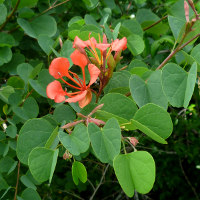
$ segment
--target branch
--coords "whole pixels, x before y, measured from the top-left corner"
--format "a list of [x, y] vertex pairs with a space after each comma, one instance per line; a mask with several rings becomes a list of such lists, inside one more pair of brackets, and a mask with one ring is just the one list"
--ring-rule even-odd
[[188, 184], [191, 188], [197, 200], [200, 200], [200, 199], [195, 189], [192, 185], [184, 170], [182, 164], [181, 160], [179, 158], [179, 163], [183, 174], [185, 179], [186, 180]]
[[17, 178], [15, 190], [14, 200], [16, 200], [17, 196], [18, 188], [19, 179], [20, 167], [20, 160], [18, 163], [18, 167]]
[[[55, 5], [55, 3], [47, 9], [42, 12], [39, 16], [40, 16], [55, 8], [62, 5], [63, 4], [67, 3], [67, 2], [71, 0], [66, 0], [62, 2]], [[38, 17], [38, 16], [37, 15], [37, 17]]]
[[156, 22], [145, 28], [143, 28], [143, 31], [145, 31], [151, 28], [159, 23], [163, 20], [169, 16], [167, 15], [161, 18], [161, 19]]
[[[198, 34], [185, 43], [181, 46], [182, 45], [178, 45], [176, 49], [170, 53], [168, 57], [161, 63], [159, 67], [158, 66], [156, 70], [158, 70], [162, 68], [176, 53], [182, 49], [191, 42], [195, 39], [199, 37], [200, 35], [200, 33]], [[181, 44], [180, 42], [179, 44]]]
[[101, 186], [106, 173], [109, 167], [109, 164], [108, 164], [105, 169], [103, 173], [100, 181], [98, 185], [94, 191], [92, 195], [89, 200], [93, 200], [94, 197], [100, 186]]
[[14, 14], [18, 7], [20, 2], [20, 0], [17, 0], [17, 2], [13, 10], [10, 14], [11, 15], [7, 16], [6, 20], [0, 27], [0, 31], [4, 28], [10, 19]]

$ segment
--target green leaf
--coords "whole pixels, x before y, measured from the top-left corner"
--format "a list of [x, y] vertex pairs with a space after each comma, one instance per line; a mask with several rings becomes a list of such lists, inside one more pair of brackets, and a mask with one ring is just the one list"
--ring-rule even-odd
[[95, 154], [100, 161], [104, 163], [109, 163], [113, 161], [114, 157], [118, 155], [120, 153], [121, 143], [121, 130], [118, 123], [116, 119], [112, 118], [111, 119], [107, 121], [107, 122], [101, 130], [97, 125], [93, 124], [95, 123], [90, 123], [88, 126], [88, 130], [91, 142], [92, 147], [95, 153]]
[[16, 89], [16, 91], [24, 90], [24, 84], [25, 86], [24, 82], [20, 77], [16, 76], [14, 76], [10, 77], [7, 81], [7, 85], [11, 86]]
[[72, 170], [72, 177], [75, 184], [78, 185], [79, 181], [79, 180], [84, 183], [87, 181], [87, 172], [85, 167], [81, 162], [75, 161], [74, 163], [73, 161]]
[[169, 113], [167, 112], [162, 108], [161, 107], [151, 103], [149, 103], [140, 108], [136, 113], [132, 120], [131, 119], [133, 125], [135, 126], [141, 131], [154, 140], [158, 142], [163, 144], [167, 144], [168, 143], [164, 140], [167, 138], [171, 135], [173, 127], [173, 126]]
[[2, 47], [6, 46], [11, 47], [15, 45], [15, 41], [12, 35], [6, 34], [8, 33], [1, 32], [0, 35], [0, 47]]
[[121, 25], [121, 22], [119, 22], [115, 27], [113, 31], [113, 40], [116, 40], [118, 36]]
[[28, 83], [29, 77], [32, 71], [33, 71], [33, 67], [28, 63], [23, 63], [17, 66], [17, 74], [23, 79], [25, 83]]
[[109, 81], [107, 85], [104, 89], [104, 92], [107, 93], [111, 91], [112, 89], [124, 87], [129, 87], [129, 81], [131, 74], [127, 71], [123, 71], [121, 72], [114, 72], [112, 77]]
[[12, 138], [15, 138], [17, 133], [17, 127], [14, 125], [9, 125], [6, 130], [7, 137], [8, 136]]
[[58, 135], [58, 127], [56, 127], [53, 131], [51, 135], [47, 141], [45, 145], [45, 148], [51, 148], [51, 147]]
[[98, 0], [82, 0], [84, 3], [87, 9], [90, 10], [94, 9], [96, 6], [97, 8], [97, 6], [99, 2]]
[[35, 38], [38, 38], [40, 34], [41, 35], [46, 35], [50, 37], [54, 36], [57, 30], [57, 25], [55, 19], [53, 17], [46, 15], [42, 15], [42, 16], [35, 18], [33, 21], [29, 22], [26, 20], [19, 18], [18, 17], [17, 21], [20, 26], [25, 32], [28, 36]]
[[120, 35], [127, 37], [133, 34], [133, 35], [137, 35], [141, 37], [142, 39], [143, 35], [143, 31], [140, 24], [139, 25], [138, 21], [135, 20], [137, 19], [132, 19], [130, 20], [124, 20], [120, 28]]
[[0, 160], [0, 173], [4, 173], [9, 171], [9, 170], [12, 166], [15, 161], [10, 157], [8, 156], [6, 156], [1, 159]]
[[43, 181], [49, 180], [49, 183], [52, 183], [51, 182], [56, 165], [58, 154], [58, 149], [54, 150], [49, 149], [42, 147], [35, 147], [30, 153], [28, 159], [28, 163], [31, 173], [36, 180], [40, 182], [45, 182]]
[[0, 66], [4, 64], [9, 62], [12, 58], [12, 53], [11, 49], [7, 46], [3, 46], [5, 47], [0, 47]]
[[182, 68], [177, 65], [173, 63], [168, 63], [170, 64], [165, 65], [162, 71], [162, 81], [163, 89], [170, 104], [175, 107], [183, 107], [187, 108], [188, 105], [193, 93], [196, 80], [197, 72], [197, 64], [195, 63], [194, 62], [192, 66], [188, 73], [182, 69]]
[[30, 84], [36, 92], [40, 94], [41, 96], [46, 97], [47, 97], [46, 92], [46, 88], [49, 83], [55, 80], [49, 73], [50, 72], [46, 69], [45, 69], [41, 70], [41, 71], [38, 76], [38, 80], [34, 80], [30, 79], [29, 82]]
[[36, 190], [35, 190], [31, 188], [26, 188], [22, 193], [21, 198], [22, 196], [23, 200], [34, 200], [32, 199], [37, 200], [41, 200], [41, 199], [39, 195]]
[[105, 105], [100, 109], [103, 111], [107, 111], [105, 112], [111, 113], [118, 116], [128, 120], [130, 120], [134, 115], [138, 109], [134, 102], [129, 98], [123, 95], [116, 93], [111, 93], [106, 95], [100, 100], [101, 101], [98, 103], [103, 104]]
[[20, 180], [26, 187], [31, 188], [35, 190], [37, 189], [37, 188], [27, 175], [22, 175], [20, 178]]
[[165, 109], [167, 109], [168, 105], [168, 102], [166, 97], [164, 93], [162, 88], [161, 77], [162, 75], [160, 70], [158, 71], [156, 71], [152, 72], [152, 73], [148, 79], [149, 80], [144, 81], [143, 79], [136, 75], [132, 75], [130, 79], [130, 88], [131, 94], [133, 98], [139, 107], [140, 107], [148, 103], [153, 103], [158, 105], [164, 108]]
[[134, 190], [142, 194], [146, 194], [147, 193], [152, 189], [155, 179], [155, 163], [153, 158], [148, 152], [144, 151], [137, 151], [128, 154], [120, 155], [116, 156], [114, 160], [114, 170], [118, 180], [122, 188], [126, 194], [127, 196], [132, 197], [134, 194]]
[[127, 46], [128, 48], [134, 56], [141, 54], [143, 51], [145, 46], [144, 43], [143, 39], [138, 35], [134, 34], [131, 34], [131, 35], [127, 37]]
[[183, 19], [171, 16], [168, 16], [168, 18], [169, 24], [173, 34], [176, 41], [178, 41], [178, 38], [180, 38], [180, 34], [184, 31], [182, 30], [185, 25], [185, 20], [183, 20]]
[[13, 106], [12, 108], [16, 115], [25, 120], [26, 120], [37, 117], [39, 113], [39, 107], [36, 101], [33, 97], [30, 97], [26, 99], [22, 107]]
[[[39, 0], [20, 0], [20, 2], [18, 8], [18, 9], [20, 8], [27, 7], [31, 7], [29, 8], [34, 7], [35, 7], [38, 1]], [[17, 0], [12, 0], [13, 7], [15, 4], [16, 6]]]
[[10, 86], [4, 86], [6, 87], [1, 87], [0, 90], [0, 99], [6, 103], [8, 104], [9, 103], [8, 100], [9, 96], [14, 93], [15, 93], [14, 88]]
[[72, 24], [76, 23], [82, 26], [83, 24], [84, 26], [85, 22], [83, 18], [79, 16], [74, 16], [76, 17], [73, 17], [69, 20], [68, 25], [69, 28]]
[[53, 115], [55, 120], [59, 123], [63, 122], [64, 120], [67, 123], [76, 119], [76, 115], [74, 111], [70, 106], [62, 104], [63, 105], [60, 105], [57, 107], [56, 108], [54, 111]]
[[90, 143], [89, 137], [88, 134], [87, 129], [84, 124], [79, 124], [77, 125], [76, 125], [73, 131], [70, 135], [62, 131], [59, 132], [59, 138], [64, 147], [73, 155], [77, 156], [87, 151], [89, 147]]
[[7, 9], [5, 5], [4, 4], [0, 4], [0, 25], [4, 23], [6, 21], [7, 13]]
[[17, 155], [20, 161], [25, 164], [28, 164], [28, 157], [30, 152], [36, 147], [40, 147], [44, 146], [51, 135], [54, 129], [54, 128], [49, 122], [44, 119], [30, 119], [32, 120], [28, 120], [22, 127], [19, 133], [19, 136], [17, 142]]
[[52, 40], [48, 35], [39, 35], [38, 38], [38, 43], [44, 52], [48, 55], [50, 55], [50, 54], [52, 51], [51, 47], [52, 48], [53, 48], [54, 42], [53, 38]]
[[[0, 191], [3, 190], [5, 190], [9, 188], [9, 187], [6, 181], [2, 176], [0, 173]], [[4, 196], [4, 195], [3, 194], [3, 196]]]
[[[198, 64], [199, 66], [200, 64], [200, 44], [196, 45], [193, 49], [192, 48], [191, 55], [195, 60]], [[199, 72], [199, 69], [198, 70]]]

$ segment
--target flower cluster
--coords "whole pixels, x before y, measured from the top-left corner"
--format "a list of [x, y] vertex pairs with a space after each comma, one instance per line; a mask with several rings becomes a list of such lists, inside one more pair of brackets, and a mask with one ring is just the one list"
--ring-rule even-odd
[[[92, 91], [90, 87], [99, 77], [100, 81], [100, 86], [98, 96], [101, 92], [105, 86], [112, 75], [114, 68], [121, 58], [121, 52], [126, 49], [127, 40], [124, 36], [121, 40], [117, 39], [111, 43], [112, 44], [107, 43], [107, 39], [104, 34], [102, 43], [99, 36], [99, 44], [93, 36], [91, 39], [89, 34], [89, 40], [85, 41], [81, 40], [78, 36], [76, 36], [72, 47], [76, 49], [70, 56], [73, 63], [81, 68], [83, 79], [82, 79], [75, 73], [69, 70], [70, 64], [67, 58], [60, 57], [53, 60], [50, 65], [49, 72], [55, 79], [59, 79], [66, 84], [77, 91], [70, 93], [63, 89], [60, 81], [56, 80], [52, 82], [48, 85], [46, 90], [48, 98], [52, 99], [57, 103], [66, 102], [70, 103], [74, 102], [78, 102], [80, 107], [82, 108], [91, 102], [92, 96]], [[88, 85], [86, 85], [85, 74], [85, 67], [88, 66], [88, 70], [90, 75], [90, 81]], [[66, 81], [63, 77], [67, 77], [70, 81]], [[114, 57], [112, 54], [113, 50], [115, 53]], [[89, 52], [92, 56], [87, 55]]]

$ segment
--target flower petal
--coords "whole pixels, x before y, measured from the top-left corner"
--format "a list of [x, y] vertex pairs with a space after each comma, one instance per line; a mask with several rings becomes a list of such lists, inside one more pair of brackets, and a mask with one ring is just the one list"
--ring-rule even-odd
[[121, 40], [117, 39], [112, 43], [112, 50], [115, 51], [125, 50], [127, 48], [126, 44], [127, 46], [127, 38], [125, 37], [124, 36]]
[[77, 102], [83, 99], [83, 97], [84, 99], [87, 93], [87, 90], [84, 90], [84, 91], [77, 95], [76, 95], [73, 97], [66, 99], [65, 102], [72, 103], [73, 102]]
[[73, 47], [73, 48], [77, 48], [78, 45], [80, 47], [83, 48], [87, 47], [86, 43], [77, 36], [76, 36], [74, 40]]
[[106, 51], [109, 46], [110, 48], [110, 44], [106, 44], [100, 43], [102, 44], [96, 44], [96, 48], [100, 49], [102, 51]]
[[57, 103], [63, 102], [65, 99], [66, 92], [63, 89], [60, 82], [56, 80], [54, 81], [49, 84], [48, 85], [46, 89], [47, 97], [54, 100]]
[[79, 66], [83, 68], [87, 65], [88, 62], [86, 56], [85, 55], [81, 53], [76, 49], [70, 56], [71, 59], [74, 64]]
[[91, 86], [97, 79], [100, 73], [100, 71], [94, 64], [90, 64], [89, 63], [88, 68], [90, 75], [90, 81], [88, 85], [89, 86]]
[[84, 98], [83, 99], [79, 101], [79, 107], [82, 108], [89, 104], [91, 102], [92, 98], [92, 93], [90, 89], [88, 89], [86, 94]]
[[55, 58], [51, 63], [49, 68], [49, 72], [50, 74], [51, 75], [56, 79], [60, 78], [61, 75], [61, 77], [64, 76], [68, 76], [68, 70], [70, 66], [70, 64], [67, 58], [59, 57], [60, 58]]

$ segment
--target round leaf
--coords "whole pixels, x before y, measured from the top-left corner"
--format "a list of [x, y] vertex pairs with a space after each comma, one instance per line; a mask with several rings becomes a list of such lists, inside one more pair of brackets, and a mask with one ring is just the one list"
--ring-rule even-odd
[[77, 161], [75, 161], [74, 163], [73, 161], [72, 170], [72, 177], [75, 184], [78, 185], [79, 181], [79, 180], [84, 183], [87, 181], [87, 172], [85, 166], [81, 163]]

